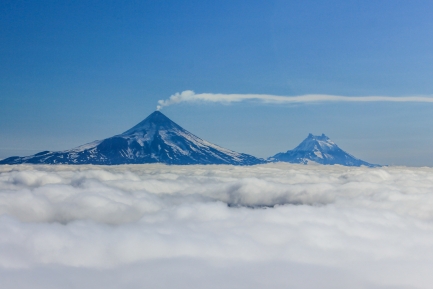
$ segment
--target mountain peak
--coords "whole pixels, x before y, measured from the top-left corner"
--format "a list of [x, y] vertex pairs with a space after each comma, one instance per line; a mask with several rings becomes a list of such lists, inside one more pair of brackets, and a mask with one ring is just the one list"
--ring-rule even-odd
[[297, 147], [284, 153], [279, 153], [267, 159], [271, 161], [280, 161], [285, 162], [307, 164], [312, 162], [322, 164], [330, 164], [328, 165], [338, 164], [348, 166], [360, 166], [362, 165], [372, 167], [377, 166], [358, 159], [344, 151], [328, 137], [324, 134], [316, 136], [310, 133], [307, 138], [302, 141]]
[[322, 135], [314, 135], [311, 133], [310, 132], [307, 138], [308, 139], [312, 139], [316, 140], [325, 141], [329, 140], [329, 136], [328, 138], [323, 132]]
[[164, 118], [167, 118], [163, 113], [157, 110], [155, 111], [149, 115], [146, 119]]
[[320, 135], [314, 135], [310, 133], [307, 138], [306, 138], [293, 150], [302, 151], [313, 151], [315, 150], [326, 151], [334, 149], [339, 147], [331, 140], [331, 139], [324, 134]]
[[155, 111], [152, 113], [142, 121], [130, 129], [121, 134], [123, 135], [127, 135], [132, 134], [139, 132], [143, 132], [151, 130], [153, 130], [180, 128], [179, 126], [166, 116], [162, 113], [159, 111]]
[[159, 111], [155, 111], [152, 113], [141, 122], [150, 122], [159, 123], [168, 122], [172, 122], [170, 119], [161, 112]]

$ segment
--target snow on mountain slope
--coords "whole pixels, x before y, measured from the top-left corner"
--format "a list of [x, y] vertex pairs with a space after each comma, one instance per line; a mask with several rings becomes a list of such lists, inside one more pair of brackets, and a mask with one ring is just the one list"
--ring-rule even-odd
[[320, 164], [326, 164], [330, 165], [337, 164], [347, 166], [365, 166], [372, 167], [379, 166], [358, 159], [341, 149], [330, 139], [326, 135], [316, 136], [310, 133], [306, 139], [295, 148], [284, 153], [279, 153], [267, 159], [268, 161], [275, 162], [283, 162], [307, 164], [312, 162]]
[[19, 164], [23, 163], [44, 164], [96, 164], [105, 165], [128, 164], [159, 163], [185, 165], [190, 164], [217, 164], [250, 165], [264, 163], [265, 161], [247, 154], [239, 153], [226, 149], [201, 139], [176, 124], [159, 111], [155, 111], [144, 120], [135, 126], [121, 134], [105, 139], [86, 144], [70, 150], [55, 152], [45, 151], [28, 157], [12, 157], [2, 160], [0, 164]]

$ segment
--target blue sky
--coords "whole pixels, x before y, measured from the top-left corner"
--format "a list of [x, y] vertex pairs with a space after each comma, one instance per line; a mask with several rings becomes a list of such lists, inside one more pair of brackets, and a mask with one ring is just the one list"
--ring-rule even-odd
[[[199, 93], [298, 95], [309, 94], [324, 94], [350, 96], [433, 96], [433, 1], [238, 1], [0, 1], [0, 158], [16, 155], [28, 155], [43, 150], [63, 150], [125, 131], [154, 111], [158, 100], [167, 98], [174, 93], [189, 90]], [[433, 103], [391, 103], [385, 102], [363, 103], [265, 104], [252, 101], [232, 104], [204, 103], [183, 103], [163, 108], [163, 113], [198, 136], [227, 148], [264, 157], [293, 148], [310, 133], [326, 134], [344, 149], [358, 157], [374, 163], [402, 165], [433, 166]]]

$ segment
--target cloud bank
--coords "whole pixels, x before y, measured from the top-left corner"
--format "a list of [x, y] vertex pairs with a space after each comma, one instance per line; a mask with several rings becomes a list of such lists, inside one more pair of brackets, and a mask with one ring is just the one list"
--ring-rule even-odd
[[396, 167], [376, 168], [350, 168], [338, 166], [308, 166], [277, 163], [250, 167], [135, 165], [106, 167], [92, 166], [0, 166], [0, 275], [5, 288], [120, 288], [168, 288], [289, 288], [395, 288], [429, 288], [433, 280], [430, 273], [433, 261], [433, 169]]
[[421, 96], [392, 97], [390, 96], [339, 96], [333, 95], [313, 94], [297, 96], [282, 96], [262, 94], [225, 94], [203, 93], [197, 94], [193, 91], [187, 90], [180, 93], [176, 93], [165, 100], [158, 100], [157, 110], [160, 110], [164, 107], [184, 102], [212, 102], [227, 103], [247, 101], [257, 101], [265, 103], [283, 104], [300, 103], [341, 102], [416, 102], [433, 103], [433, 97]]

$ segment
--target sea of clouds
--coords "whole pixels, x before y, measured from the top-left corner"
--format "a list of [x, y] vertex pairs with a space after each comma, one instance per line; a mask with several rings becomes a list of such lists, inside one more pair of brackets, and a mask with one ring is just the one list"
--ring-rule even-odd
[[0, 272], [1, 288], [278, 288], [431, 288], [433, 279], [433, 169], [400, 167], [356, 168], [337, 166], [308, 166], [278, 163], [247, 167], [221, 166], [175, 166], [153, 165], [95, 166], [52, 166], [34, 165], [0, 166]]

